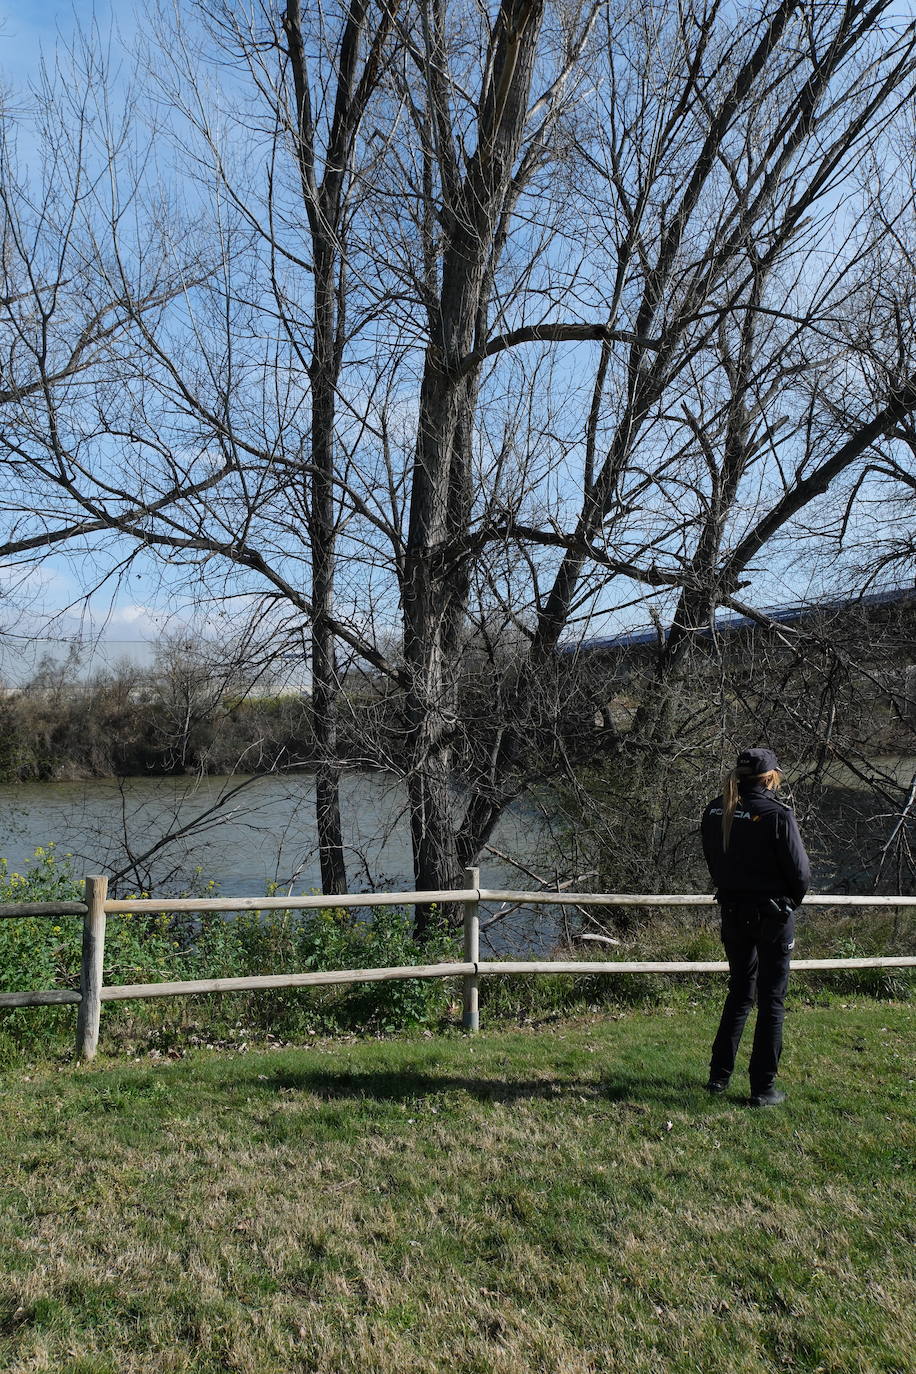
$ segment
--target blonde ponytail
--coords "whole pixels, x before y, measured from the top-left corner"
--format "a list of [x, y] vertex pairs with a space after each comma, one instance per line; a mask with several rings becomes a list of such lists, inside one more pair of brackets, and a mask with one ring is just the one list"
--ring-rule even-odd
[[734, 815], [738, 799], [738, 771], [733, 769], [728, 773], [723, 781], [722, 792], [723, 797], [722, 826], [723, 850], [727, 850], [729, 842]]
[[753, 781], [764, 786], [768, 790], [776, 790], [780, 785], [781, 773], [777, 770], [770, 770], [761, 774], [753, 775], [733, 769], [724, 778], [722, 788], [723, 805], [722, 812], [722, 825], [723, 851], [728, 849], [733, 820], [739, 796], [739, 781]]

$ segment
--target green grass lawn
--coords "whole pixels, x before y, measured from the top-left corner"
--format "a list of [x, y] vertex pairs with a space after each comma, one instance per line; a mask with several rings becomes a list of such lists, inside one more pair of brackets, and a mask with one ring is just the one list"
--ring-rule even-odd
[[848, 1006], [798, 1007], [788, 1018], [784, 1108], [753, 1112], [743, 1104], [744, 1081], [722, 1099], [709, 1099], [702, 1088], [715, 1012], [710, 1006], [598, 1016], [478, 1036], [317, 1043], [309, 1048], [72, 1066], [63, 1063], [17, 1068], [3, 1081], [0, 1229], [0, 1369], [61, 1374], [247, 1371], [526, 1373], [774, 1371], [913, 1371], [916, 1367], [913, 1005], [863, 1002]]

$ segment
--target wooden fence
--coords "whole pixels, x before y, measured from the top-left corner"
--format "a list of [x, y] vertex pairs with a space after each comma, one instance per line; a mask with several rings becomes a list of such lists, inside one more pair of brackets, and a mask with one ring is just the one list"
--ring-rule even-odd
[[[300, 987], [422, 978], [462, 977], [463, 981], [463, 1025], [471, 1033], [479, 1028], [479, 979], [490, 975], [601, 974], [724, 972], [729, 968], [725, 961], [658, 962], [529, 960], [523, 961], [482, 961], [479, 956], [480, 905], [498, 902], [526, 905], [694, 907], [715, 905], [712, 895], [603, 894], [489, 889], [480, 887], [478, 868], [465, 870], [465, 887], [456, 890], [260, 898], [113, 899], [107, 895], [108, 879], [102, 875], [85, 878], [85, 901], [0, 904], [0, 917], [52, 918], [74, 915], [83, 916], [82, 960], [79, 990], [60, 989], [0, 993], [0, 1008], [70, 1004], [77, 1005], [76, 1057], [85, 1060], [93, 1058], [97, 1051], [102, 1003], [110, 1001], [275, 988]], [[106, 919], [108, 914], [286, 910], [303, 910], [332, 907], [354, 908], [455, 902], [463, 905], [464, 960], [427, 965], [220, 978], [124, 985], [104, 985], [103, 976]], [[796, 970], [916, 967], [916, 956], [792, 960]], [[819, 906], [899, 907], [916, 906], [916, 896], [843, 896], [816, 894], [805, 897], [805, 904]]]

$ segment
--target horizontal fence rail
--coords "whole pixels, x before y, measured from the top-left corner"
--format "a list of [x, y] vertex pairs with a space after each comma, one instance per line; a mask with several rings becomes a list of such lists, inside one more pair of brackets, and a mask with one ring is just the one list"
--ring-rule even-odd
[[[497, 974], [603, 974], [727, 972], [730, 966], [724, 961], [635, 961], [495, 961], [478, 963], [477, 972], [482, 976]], [[792, 970], [880, 967], [916, 967], [916, 956], [886, 957], [875, 956], [840, 959], [792, 960]]]
[[82, 993], [76, 990], [60, 989], [37, 991], [9, 992], [0, 993], [0, 1007], [12, 1007], [43, 1006], [63, 1004], [80, 1004], [82, 1000]]
[[316, 986], [472, 975], [477, 967], [472, 963], [448, 962], [431, 965], [405, 966], [356, 970], [327, 970], [295, 974], [259, 975], [123, 986], [107, 985], [100, 990], [101, 1002], [110, 1001], [250, 990]]
[[[710, 907], [717, 905], [713, 894], [680, 894], [586, 893], [464, 888], [435, 891], [418, 891], [272, 897], [104, 899], [105, 914], [291, 910], [373, 907], [397, 905], [512, 902], [526, 905]], [[803, 899], [803, 906], [901, 907], [916, 906], [916, 896], [810, 894]], [[86, 902], [0, 903], [0, 918], [85, 916], [88, 910]]]
[[104, 908], [107, 914], [125, 913], [192, 912], [295, 910], [372, 907], [398, 905], [440, 904], [478, 900], [479, 894], [476, 889], [461, 889], [424, 892], [372, 893], [331, 895], [313, 894], [300, 896], [263, 898], [252, 897], [232, 898], [128, 899], [105, 899]]
[[[607, 894], [493, 889], [480, 887], [478, 869], [467, 869], [463, 888], [438, 891], [226, 898], [108, 898], [106, 877], [85, 878], [86, 901], [0, 903], [0, 918], [53, 918], [78, 915], [84, 918], [80, 988], [0, 993], [0, 1007], [77, 1005], [76, 1053], [80, 1059], [91, 1059], [96, 1054], [102, 1003], [187, 995], [417, 979], [456, 978], [463, 979], [463, 1026], [471, 1032], [479, 1028], [479, 979], [491, 976], [727, 973], [726, 961], [479, 960], [480, 905], [487, 903], [588, 907], [709, 907], [717, 904], [713, 894]], [[105, 986], [103, 979], [105, 928], [107, 915], [192, 912], [199, 913], [457, 904], [463, 905], [464, 960], [425, 965], [352, 970], [334, 970]], [[792, 960], [793, 971], [916, 967], [916, 955]], [[811, 894], [804, 899], [805, 907], [916, 907], [916, 896], [862, 896]]]
[[59, 916], [79, 915], [84, 916], [88, 909], [84, 902], [71, 901], [73, 902], [40, 902], [6, 903], [0, 904], [0, 918], [12, 918], [35, 917], [55, 918]]

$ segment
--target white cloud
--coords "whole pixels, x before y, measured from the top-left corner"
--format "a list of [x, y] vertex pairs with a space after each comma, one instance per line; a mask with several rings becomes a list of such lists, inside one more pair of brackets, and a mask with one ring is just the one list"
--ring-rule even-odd
[[105, 615], [104, 622], [99, 628], [100, 637], [108, 639], [116, 638], [119, 630], [128, 629], [132, 632], [132, 637], [159, 638], [167, 618], [163, 613], [148, 605], [134, 603], [121, 606], [115, 606]]

